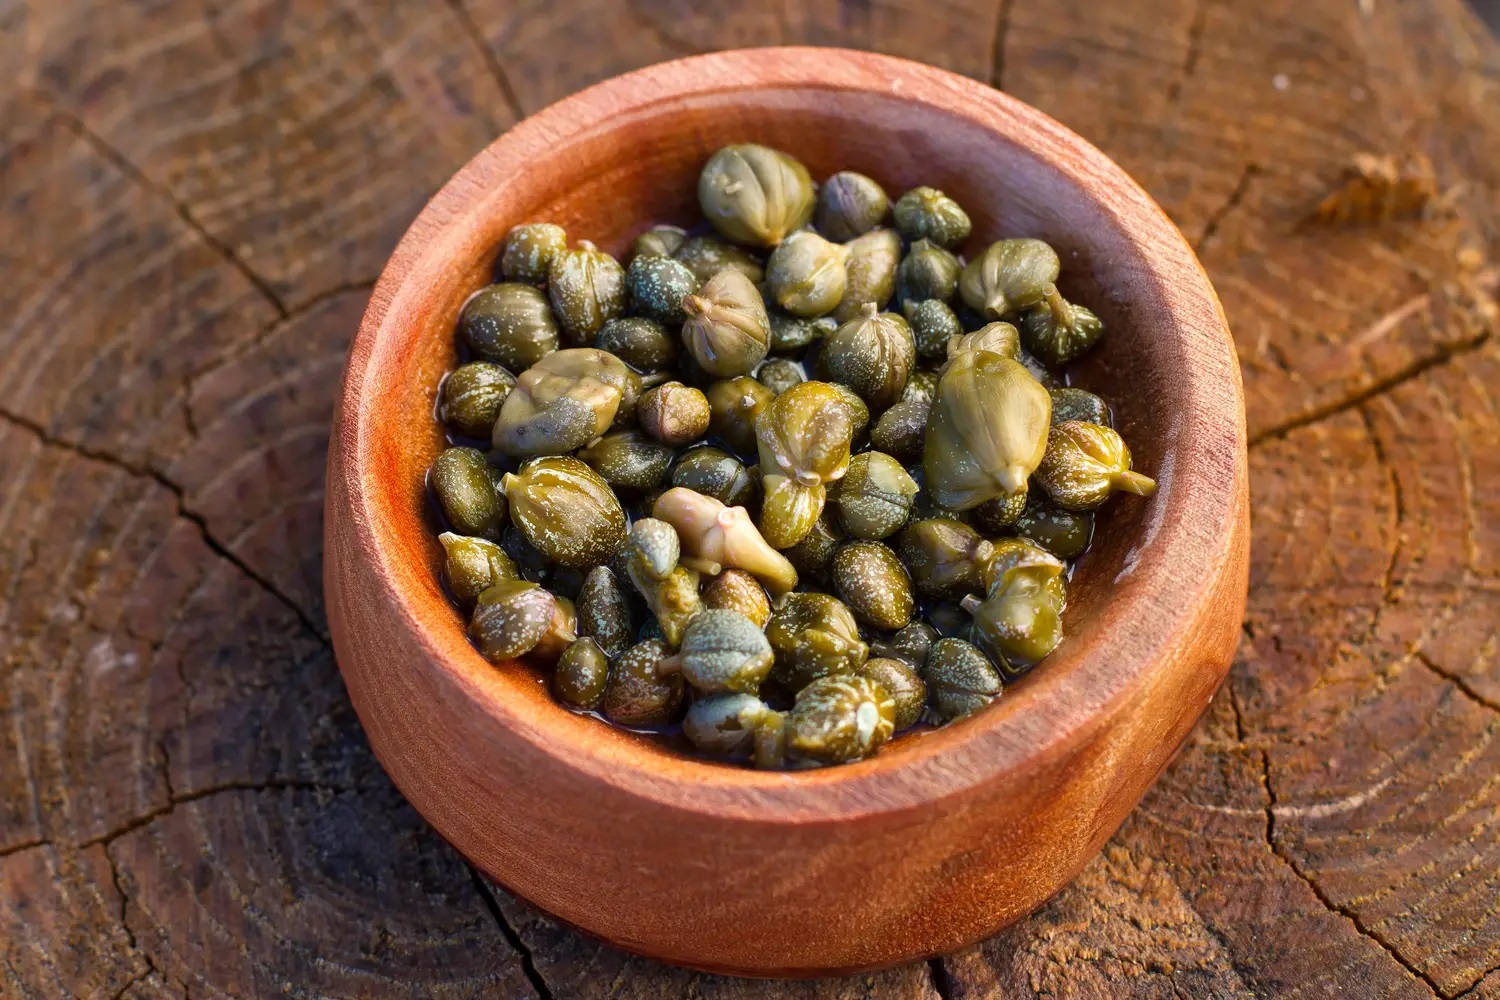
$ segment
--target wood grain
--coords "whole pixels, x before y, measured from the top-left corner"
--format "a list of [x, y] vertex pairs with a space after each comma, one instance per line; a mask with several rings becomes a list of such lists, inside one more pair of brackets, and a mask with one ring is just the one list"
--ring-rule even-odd
[[[0, 411], [0, 995], [192, 997], [281, 991], [268, 972], [247, 988], [230, 961], [311, 984], [301, 995], [410, 995], [445, 941], [450, 995], [1024, 997], [1038, 994], [1086, 998], [1332, 996], [1500, 998], [1492, 744], [1500, 714], [1493, 448], [1498, 437], [1492, 282], [1472, 280], [1500, 264], [1498, 45], [1456, 0], [1245, 4], [1160, 0], [1124, 7], [1039, 0], [753, 4], [727, 26], [666, 0], [363, 4], [359, 20], [407, 27], [342, 45], [349, 12], [315, 16], [273, 4], [102, 5], [0, 5], [0, 260]], [[191, 418], [208, 423], [220, 399], [256, 398], [268, 371], [341, 355], [381, 261], [432, 189], [515, 116], [495, 67], [528, 113], [590, 81], [701, 47], [829, 41], [925, 59], [1004, 86], [1094, 141], [1138, 178], [1196, 244], [1224, 301], [1245, 367], [1256, 544], [1246, 642], [1210, 718], [1102, 856], [1050, 905], [988, 944], [878, 978], [787, 985], [702, 977], [621, 955], [500, 895], [497, 910], [431, 834], [416, 839], [369, 754], [326, 651], [267, 584], [298, 599], [317, 633], [317, 518], [278, 516], [276, 496], [300, 496], [321, 476], [321, 456], [271, 441], [300, 426], [321, 434], [334, 389], [317, 375], [264, 397], [253, 422], [216, 424], [262, 456], [258, 503], [239, 511], [233, 489], [214, 490], [210, 536], [160, 474], [190, 449], [192, 374], [261, 343], [260, 368], [218, 367]], [[1297, 228], [1353, 151], [1395, 152], [1423, 148], [1454, 197], [1451, 215], [1357, 231]], [[349, 130], [297, 97], [296, 156], [255, 103], [312, 74], [378, 93], [380, 129]], [[257, 904], [310, 947], [360, 957], [364, 978], [337, 985], [299, 957], [202, 933], [243, 918], [234, 885], [276, 887]], [[305, 875], [317, 828], [367, 852], [320, 882]], [[347, 786], [326, 805], [295, 790], [213, 791], [225, 783]], [[194, 464], [200, 485], [234, 448], [214, 441]], [[278, 221], [309, 212], [294, 181], [318, 191], [315, 229]], [[350, 302], [315, 317], [302, 306], [343, 287]], [[128, 825], [151, 838], [125, 855], [108, 835]], [[198, 835], [157, 837], [180, 808]], [[337, 901], [311, 924], [294, 916], [313, 899]], [[256, 281], [269, 286], [302, 324], [284, 322]], [[426, 74], [443, 82], [427, 91], [389, 83]], [[171, 95], [211, 97], [179, 116]], [[183, 793], [205, 796], [163, 813]]]

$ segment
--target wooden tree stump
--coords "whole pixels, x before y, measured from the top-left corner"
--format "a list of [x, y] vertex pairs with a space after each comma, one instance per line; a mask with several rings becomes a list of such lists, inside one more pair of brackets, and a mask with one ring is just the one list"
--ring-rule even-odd
[[[1459, 2], [1151, 0], [1117, 6], [1078, 0], [738, 4], [731, 13], [683, 0], [450, 0], [426, 4], [56, 3], [0, 8], [0, 187], [0, 718], [0, 996], [326, 996], [709, 997], [1500, 997], [1500, 282], [1500, 45]], [[785, 43], [840, 44], [919, 58], [1002, 86], [1089, 137], [1143, 182], [1195, 243], [1223, 298], [1245, 367], [1256, 539], [1245, 637], [1229, 683], [1175, 765], [1080, 880], [1029, 919], [963, 954], [855, 979], [776, 984], [698, 975], [625, 955], [560, 926], [480, 879], [400, 800], [370, 755], [328, 652], [319, 594], [321, 469], [342, 357], [381, 262], [421, 204], [450, 172], [518, 117], [601, 77], [691, 51]], [[1329, 228], [1305, 222], [1353, 155], [1429, 156], [1441, 193], [1424, 216]]]

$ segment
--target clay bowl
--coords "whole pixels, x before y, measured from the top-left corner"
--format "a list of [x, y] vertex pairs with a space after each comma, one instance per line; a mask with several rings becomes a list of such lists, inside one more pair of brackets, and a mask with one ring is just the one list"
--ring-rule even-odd
[[[907, 61], [852, 51], [789, 48], [726, 52], [662, 64], [596, 85], [520, 123], [464, 166], [415, 220], [381, 277], [353, 347], [335, 423], [327, 476], [325, 592], [338, 663], [375, 752], [401, 791], [437, 830], [492, 878], [558, 918], [632, 951], [703, 969], [769, 976], [860, 970], [952, 950], [988, 936], [1058, 892], [1101, 847], [1172, 757], [1222, 681], [1237, 640], [1247, 583], [1247, 478], [1242, 396], [1235, 353], [1216, 296], [1188, 244], [1147, 195], [1099, 151], [1039, 112], [974, 81]], [[844, 167], [871, 173], [893, 194], [922, 182], [942, 187], [968, 208], [976, 225], [970, 251], [1004, 234], [1049, 239], [1064, 259], [1064, 292], [1102, 313], [1110, 332], [1076, 380], [1111, 397], [1138, 465], [1161, 482], [1153, 499], [1119, 498], [1100, 516], [1096, 543], [1071, 584], [1067, 639], [1045, 664], [976, 718], [894, 743], [868, 762], [814, 771], [771, 774], [690, 759], [557, 706], [530, 669], [489, 665], [471, 647], [439, 583], [439, 549], [424, 494], [424, 471], [442, 445], [432, 414], [435, 386], [454, 360], [454, 320], [467, 295], [489, 281], [502, 235], [520, 221], [551, 220], [619, 255], [647, 222], [695, 220], [695, 175], [717, 146], [751, 139], [793, 151], [819, 178]]]

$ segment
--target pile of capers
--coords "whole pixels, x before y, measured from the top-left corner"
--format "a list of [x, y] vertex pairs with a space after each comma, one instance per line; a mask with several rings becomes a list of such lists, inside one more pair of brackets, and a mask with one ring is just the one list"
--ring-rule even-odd
[[442, 511], [446, 583], [480, 652], [496, 664], [522, 659], [547, 671], [558, 701], [628, 728], [674, 735], [705, 755], [772, 768], [826, 765], [866, 758], [899, 731], [973, 715], [1060, 643], [1068, 567], [1090, 544], [1094, 511], [1116, 490], [1149, 496], [1156, 483], [1137, 471], [1101, 397], [1059, 381], [1060, 369], [1100, 339], [1101, 319], [1059, 292], [1060, 257], [1041, 239], [1005, 238], [963, 258], [972, 220], [955, 200], [930, 186], [910, 189], [892, 204], [875, 179], [844, 170], [816, 186], [803, 164], [779, 150], [746, 143], [718, 149], [701, 169], [697, 195], [707, 224], [694, 231], [658, 224], [636, 238], [625, 263], [545, 222], [511, 229], [498, 255], [499, 282], [477, 291], [464, 306], [457, 326], [464, 363], [442, 380], [437, 409], [452, 444], [434, 461], [428, 481]]

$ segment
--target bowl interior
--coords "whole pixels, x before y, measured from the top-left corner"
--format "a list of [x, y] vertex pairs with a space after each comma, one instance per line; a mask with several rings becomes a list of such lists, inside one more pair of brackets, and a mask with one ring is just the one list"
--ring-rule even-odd
[[[1194, 367], [1205, 337], [1222, 339], [1222, 318], [1190, 251], [1144, 196], [1099, 154], [1049, 120], [997, 94], [995, 114], [1015, 118], [1014, 141], [961, 108], [981, 87], [954, 94], [955, 111], [890, 91], [790, 82], [634, 98], [608, 114], [562, 127], [551, 111], [519, 127], [480, 155], [502, 165], [500, 184], [464, 191], [469, 208], [457, 217], [423, 218], [428, 236], [397, 285], [376, 291], [390, 299], [383, 323], [360, 334], [369, 364], [359, 408], [359, 460], [376, 488], [368, 498], [385, 567], [446, 668], [461, 673], [501, 725], [518, 726], [559, 748], [616, 767], [659, 768], [671, 752], [556, 705], [531, 670], [492, 667], [471, 648], [439, 582], [439, 556], [423, 486], [425, 470], [443, 444], [433, 413], [436, 385], [455, 360], [454, 322], [465, 297], [492, 279], [498, 244], [511, 225], [548, 220], [619, 255], [651, 223], [696, 224], [695, 177], [709, 153], [728, 142], [755, 141], [785, 149], [805, 162], [818, 180], [841, 168], [869, 173], [894, 196], [918, 183], [938, 186], [962, 203], [975, 221], [968, 254], [1001, 236], [1039, 236], [1059, 249], [1064, 294], [1095, 309], [1107, 326], [1101, 346], [1073, 371], [1073, 380], [1110, 400], [1139, 468], [1160, 480], [1156, 497], [1115, 499], [1099, 514], [1094, 544], [1070, 585], [1066, 640], [1051, 658], [978, 717], [891, 745], [868, 763], [777, 776], [678, 758], [690, 780], [772, 788], [851, 780], [863, 769], [932, 766], [947, 751], [981, 740], [983, 759], [1017, 761], [1067, 723], [1106, 703], [1167, 636], [1176, 611], [1156, 593], [1171, 577], [1174, 539], [1215, 527], [1176, 520], [1197, 476], [1223, 473], [1183, 466], [1185, 454], [1234, 453], [1235, 421], [1205, 409], [1202, 379], [1233, 380], [1222, 363]], [[1187, 316], [1172, 283], [1184, 266], [1197, 313]], [[1122, 220], [1139, 215], [1144, 202], [1160, 231], [1143, 234]], [[466, 169], [450, 186], [473, 185]], [[1103, 656], [1106, 644], [1131, 655]]]

